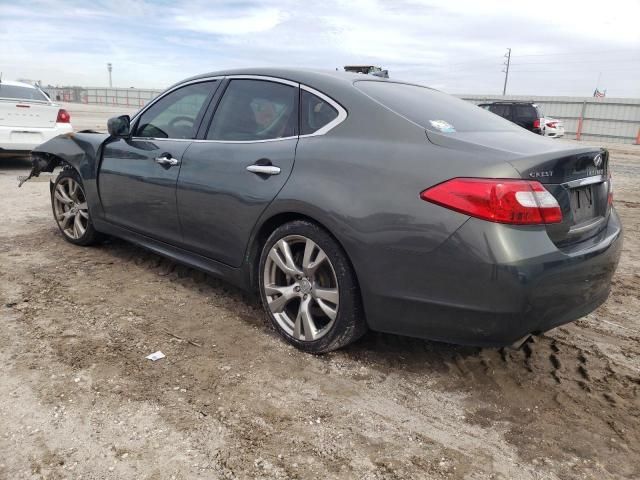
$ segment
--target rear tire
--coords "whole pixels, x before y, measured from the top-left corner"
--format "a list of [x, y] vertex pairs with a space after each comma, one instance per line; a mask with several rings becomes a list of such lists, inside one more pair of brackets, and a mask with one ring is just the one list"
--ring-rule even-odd
[[101, 234], [94, 229], [87, 203], [84, 186], [81, 177], [74, 168], [65, 168], [60, 173], [54, 183], [51, 193], [51, 201], [54, 218], [65, 240], [76, 245], [86, 246], [94, 244], [101, 239]]
[[338, 349], [360, 338], [367, 330], [362, 310], [359, 289], [355, 275], [344, 250], [324, 229], [308, 221], [297, 220], [285, 224], [276, 229], [267, 240], [263, 248], [259, 265], [259, 285], [262, 304], [272, 325], [285, 340], [299, 349], [310, 353], [319, 354]]

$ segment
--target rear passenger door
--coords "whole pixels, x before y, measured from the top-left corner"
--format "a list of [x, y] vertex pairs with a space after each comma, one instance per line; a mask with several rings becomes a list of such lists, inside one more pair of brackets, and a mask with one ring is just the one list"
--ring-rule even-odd
[[190, 250], [234, 267], [241, 265], [251, 232], [259, 217], [283, 186], [292, 170], [298, 138], [298, 84], [284, 80], [260, 77], [245, 78], [228, 78], [222, 87], [223, 91], [218, 101], [208, 127], [203, 129], [196, 140], [184, 155], [177, 186], [177, 202], [185, 246]]

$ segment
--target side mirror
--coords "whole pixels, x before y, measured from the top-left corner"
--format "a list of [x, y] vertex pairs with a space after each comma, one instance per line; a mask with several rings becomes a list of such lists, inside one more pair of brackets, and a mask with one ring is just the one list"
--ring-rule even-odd
[[130, 135], [130, 117], [127, 115], [121, 115], [123, 116], [113, 117], [108, 120], [107, 125], [108, 133], [113, 137], [126, 137]]

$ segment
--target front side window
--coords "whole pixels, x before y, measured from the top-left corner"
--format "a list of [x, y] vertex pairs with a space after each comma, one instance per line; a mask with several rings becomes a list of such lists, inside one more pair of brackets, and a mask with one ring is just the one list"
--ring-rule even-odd
[[231, 80], [220, 102], [207, 135], [207, 139], [212, 140], [235, 141], [250, 141], [274, 139], [295, 136], [297, 132], [297, 110], [296, 105], [297, 89], [291, 86], [275, 82], [259, 80], [237, 79]]
[[215, 81], [194, 84], [183, 87], [168, 94], [156, 102], [147, 110], [141, 116], [136, 129], [135, 137], [159, 138], [190, 139], [195, 137], [198, 125], [196, 124], [202, 110], [206, 107], [205, 102], [215, 85]]
[[301, 135], [314, 133], [334, 120], [338, 117], [338, 111], [326, 101], [307, 91], [301, 90], [301, 119], [300, 123]]

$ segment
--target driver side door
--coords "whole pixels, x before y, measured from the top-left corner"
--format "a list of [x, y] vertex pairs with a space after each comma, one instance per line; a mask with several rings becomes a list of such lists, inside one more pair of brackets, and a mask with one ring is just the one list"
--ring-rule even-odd
[[186, 85], [170, 91], [141, 113], [133, 123], [130, 137], [115, 139], [105, 145], [98, 180], [99, 192], [106, 220], [117, 225], [168, 243], [177, 244], [182, 243], [182, 235], [176, 207], [176, 185], [183, 155], [194, 139], [204, 113], [219, 83], [216, 79]]

